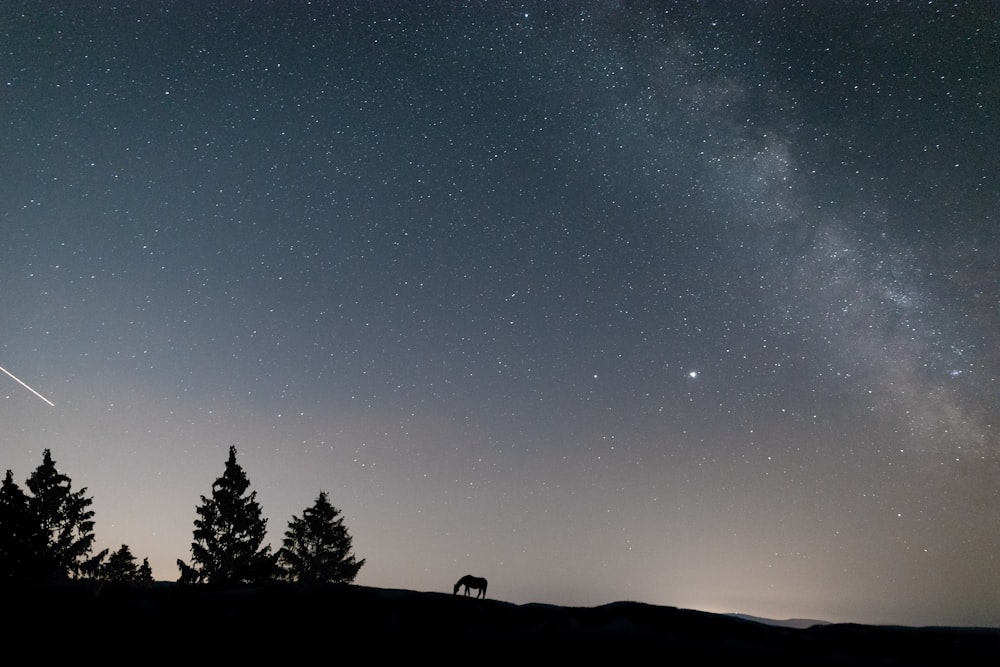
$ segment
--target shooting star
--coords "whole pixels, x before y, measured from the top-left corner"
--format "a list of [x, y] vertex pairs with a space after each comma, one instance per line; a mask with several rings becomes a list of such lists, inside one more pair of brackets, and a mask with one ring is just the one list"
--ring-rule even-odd
[[0, 370], [24, 387], [30, 391], [39, 398], [49, 405], [54, 407], [54, 404], [38, 392], [4, 368], [0, 365]]

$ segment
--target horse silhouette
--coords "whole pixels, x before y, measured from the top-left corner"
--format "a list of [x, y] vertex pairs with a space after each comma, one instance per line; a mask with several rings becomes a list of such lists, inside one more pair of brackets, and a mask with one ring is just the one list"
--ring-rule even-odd
[[481, 597], [485, 599], [488, 581], [484, 578], [469, 575], [465, 575], [455, 584], [453, 594], [457, 594], [462, 585], [465, 587], [465, 595], [468, 596], [471, 588], [478, 590], [476, 597]]

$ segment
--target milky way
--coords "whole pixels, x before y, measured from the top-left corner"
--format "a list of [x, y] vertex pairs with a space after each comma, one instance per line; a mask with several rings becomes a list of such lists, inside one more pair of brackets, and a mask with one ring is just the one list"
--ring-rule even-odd
[[257, 3], [205, 6], [199, 3], [11, 4], [0, 11], [5, 57], [0, 60], [2, 359], [52, 398], [53, 408], [13, 386], [3, 396], [5, 466], [24, 481], [49, 447], [58, 467], [94, 497], [97, 544], [149, 557], [157, 579], [176, 580], [176, 558], [188, 559], [196, 508], [235, 444], [278, 546], [288, 522], [325, 490], [344, 515], [367, 586], [446, 591], [465, 572], [488, 577], [492, 596], [514, 602], [590, 605], [626, 599], [712, 611], [874, 623], [996, 625], [1000, 614], [1000, 445], [996, 428], [1000, 348], [999, 185], [1000, 25], [994, 4], [726, 3]]

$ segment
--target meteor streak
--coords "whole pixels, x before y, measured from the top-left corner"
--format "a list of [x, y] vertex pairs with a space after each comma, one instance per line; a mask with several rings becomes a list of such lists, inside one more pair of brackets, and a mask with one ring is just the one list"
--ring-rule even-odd
[[11, 372], [0, 366], [0, 370], [7, 375], [34, 394], [49, 405], [54, 407], [54, 403], [53, 403], [39, 393], [24, 382], [11, 373]]

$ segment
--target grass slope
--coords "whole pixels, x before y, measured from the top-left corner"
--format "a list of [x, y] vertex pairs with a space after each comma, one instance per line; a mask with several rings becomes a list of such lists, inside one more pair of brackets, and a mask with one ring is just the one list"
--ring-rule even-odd
[[655, 656], [665, 662], [743, 661], [804, 665], [957, 665], [1000, 664], [1000, 628], [925, 628], [831, 624], [802, 628], [784, 627], [738, 617], [631, 602], [621, 602], [589, 608], [534, 604], [521, 605], [447, 594], [343, 585], [317, 586], [281, 585], [228, 589], [160, 584], [146, 588], [80, 585], [0, 589], [6, 644], [69, 654], [132, 657], [137, 651], [160, 658], [180, 658], [200, 664], [203, 659], [268, 660], [341, 659], [360, 650], [367, 658], [435, 656], [438, 663], [491, 658], [490, 662], [511, 660], [531, 664], [557, 656], [566, 661]]

